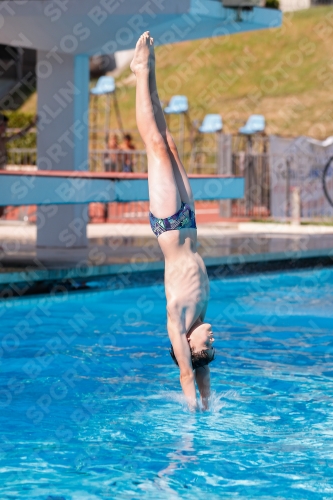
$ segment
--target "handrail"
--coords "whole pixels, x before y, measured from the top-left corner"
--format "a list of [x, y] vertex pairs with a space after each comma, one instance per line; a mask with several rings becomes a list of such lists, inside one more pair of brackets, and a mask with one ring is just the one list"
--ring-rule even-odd
[[[0, 170], [0, 175], [15, 176], [51, 177], [80, 178], [94, 179], [113, 180], [121, 180], [148, 179], [148, 174], [145, 173], [110, 172], [102, 172], [80, 171], [58, 171], [54, 170], [50, 171], [48, 170], [26, 171], [12, 171]], [[207, 178], [211, 179], [224, 178], [228, 179], [231, 178], [244, 178], [240, 175], [200, 174], [188, 174], [188, 178], [197, 178], [202, 179]]]

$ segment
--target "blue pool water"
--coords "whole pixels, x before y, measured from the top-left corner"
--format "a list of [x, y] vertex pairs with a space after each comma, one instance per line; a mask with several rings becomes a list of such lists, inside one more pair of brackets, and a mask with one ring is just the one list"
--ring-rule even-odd
[[0, 306], [1, 336], [0, 447], [0, 499], [84, 500], [89, 499], [213, 499], [228, 498], [333, 499], [333, 270], [272, 273], [212, 282], [208, 319], [214, 324], [217, 358], [212, 367], [213, 396], [209, 413], [188, 413], [181, 396], [177, 369], [169, 356], [165, 325], [165, 303], [161, 286], [109, 291], [98, 291], [9, 301]]

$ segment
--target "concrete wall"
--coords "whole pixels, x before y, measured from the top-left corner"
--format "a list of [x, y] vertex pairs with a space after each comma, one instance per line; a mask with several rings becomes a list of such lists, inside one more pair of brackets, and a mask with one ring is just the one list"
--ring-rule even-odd
[[280, 9], [284, 12], [290, 12], [310, 8], [311, 4], [311, 0], [280, 0]]

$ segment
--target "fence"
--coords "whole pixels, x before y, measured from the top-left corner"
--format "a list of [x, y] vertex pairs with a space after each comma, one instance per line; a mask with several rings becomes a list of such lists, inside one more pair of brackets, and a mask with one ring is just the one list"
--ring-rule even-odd
[[108, 150], [104, 149], [98, 150], [90, 150], [90, 170], [96, 172], [100, 171], [113, 172], [138, 172], [143, 173], [147, 172], [147, 156], [145, 150], [118, 150], [112, 149]]
[[[333, 217], [333, 208], [328, 201], [323, 188], [323, 172], [326, 161], [313, 155], [306, 155], [302, 153], [280, 155], [270, 152], [268, 137], [258, 136], [254, 142], [238, 136], [231, 138], [231, 149], [226, 136], [221, 135], [219, 146], [211, 151], [204, 151], [207, 157], [204, 161], [198, 157], [192, 165], [192, 172], [205, 174], [212, 173], [221, 173], [245, 176], [245, 196], [242, 200], [198, 202], [197, 211], [201, 220], [213, 221], [219, 218], [264, 219], [269, 217], [280, 220], [287, 220], [291, 217], [292, 207], [292, 193], [295, 188], [299, 189], [301, 218], [307, 220]], [[90, 150], [90, 166], [92, 171], [122, 171], [147, 172], [147, 160], [145, 150], [104, 150]], [[149, 209], [147, 201], [133, 203], [111, 203], [107, 206], [92, 204], [91, 211], [92, 218], [97, 221], [119, 221], [138, 222], [146, 220]], [[8, 169], [24, 169], [36, 165], [37, 149], [25, 149], [12, 149], [8, 151]], [[333, 199], [333, 167], [327, 171], [326, 188]], [[33, 214], [24, 212], [24, 219], [33, 220]]]
[[232, 154], [232, 174], [245, 177], [245, 195], [243, 199], [239, 200], [233, 200], [231, 203], [231, 215], [234, 217], [242, 217], [251, 218], [256, 217], [265, 218], [270, 216], [270, 180], [269, 157], [267, 153], [252, 154], [241, 151]]
[[37, 148], [12, 148], [7, 151], [7, 165], [11, 168], [17, 166], [33, 166], [37, 164]]
[[333, 165], [326, 169], [325, 180], [323, 177], [328, 158], [304, 153], [279, 155], [270, 153], [253, 154], [239, 152], [232, 155], [232, 174], [241, 175], [245, 177], [245, 197], [241, 200], [234, 200], [231, 204], [231, 215], [235, 217], [258, 218], [269, 218], [285, 221], [291, 220], [294, 208], [293, 203], [295, 189], [299, 194], [299, 209], [301, 220], [320, 220], [333, 218]]
[[278, 219], [288, 219], [292, 216], [293, 206], [293, 194], [296, 189], [299, 193], [300, 213], [300, 218], [304, 220], [324, 219], [333, 218], [333, 208], [332, 204], [333, 196], [333, 171], [332, 167], [327, 169], [326, 174], [324, 179], [324, 171], [328, 160], [328, 156], [323, 156], [307, 154], [289, 154], [283, 155], [271, 154], [270, 159], [270, 187], [271, 199], [270, 204], [271, 216]]

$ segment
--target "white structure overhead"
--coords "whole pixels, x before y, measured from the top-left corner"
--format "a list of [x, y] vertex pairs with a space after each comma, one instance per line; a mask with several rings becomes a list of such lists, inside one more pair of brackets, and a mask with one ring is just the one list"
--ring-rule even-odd
[[78, 54], [86, 54], [90, 55], [114, 52], [133, 48], [139, 35], [144, 31], [149, 29], [156, 40], [156, 44], [163, 44], [181, 41], [277, 26], [281, 25], [281, 13], [276, 10], [257, 8], [243, 13], [241, 22], [236, 21], [235, 9], [223, 8], [221, 0], [17, 0], [0, 2], [0, 43], [46, 51], [55, 51], [73, 55]]

